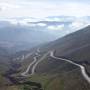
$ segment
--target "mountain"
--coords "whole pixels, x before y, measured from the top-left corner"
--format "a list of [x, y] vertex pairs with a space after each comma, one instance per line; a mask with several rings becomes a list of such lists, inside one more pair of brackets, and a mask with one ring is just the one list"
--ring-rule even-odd
[[[44, 52], [51, 50], [55, 50], [55, 55], [58, 57], [62, 57], [68, 59], [69, 59], [78, 63], [83, 63], [81, 64], [86, 65], [88, 71], [90, 74], [90, 60], [89, 62], [90, 57], [89, 52], [90, 54], [90, 40], [89, 42], [90, 34], [90, 26], [87, 27], [78, 31], [74, 33], [72, 33], [68, 35], [53, 42], [48, 43], [48, 44], [41, 47], [41, 51]], [[45, 67], [47, 67], [46, 65]]]
[[[90, 52], [89, 53], [90, 41], [89, 42], [90, 34], [90, 26], [87, 27], [78, 31], [74, 33], [72, 33], [68, 35], [66, 35], [66, 36], [55, 41], [50, 43], [50, 44], [47, 45], [47, 50], [50, 49], [55, 49], [56, 51], [56, 55], [59, 56], [69, 58], [73, 60], [79, 61], [79, 60], [83, 61], [84, 60], [88, 60], [90, 57], [88, 56]], [[86, 57], [82, 55], [83, 54], [88, 55]], [[88, 54], [85, 54], [86, 53]]]
[[[72, 64], [65, 61], [60, 60], [50, 57], [50, 55], [45, 56], [46, 54], [44, 53], [49, 53], [51, 51], [55, 51], [55, 56], [58, 57], [66, 59], [73, 61], [73, 62], [84, 66], [88, 75], [90, 75], [90, 60], [89, 62], [90, 56], [90, 40], [89, 42], [90, 34], [90, 26], [86, 27], [85, 28], [78, 31], [70, 34], [55, 41], [53, 41], [47, 44], [39, 46], [40, 52], [39, 53], [40, 55], [37, 60], [41, 60], [38, 64], [35, 70], [35, 74], [31, 76], [29, 80], [35, 81], [36, 82], [40, 82], [46, 90], [73, 90], [89, 90], [90, 86], [90, 84], [86, 81], [81, 72], [80, 68], [75, 65]], [[29, 59], [25, 59], [23, 62], [22, 67], [23, 65], [27, 66], [28, 66], [28, 63], [25, 64], [25, 62], [30, 62], [33, 60], [32, 56], [31, 56], [27, 58]], [[36, 50], [34, 53], [37, 52]], [[30, 70], [29, 73], [31, 72]]]

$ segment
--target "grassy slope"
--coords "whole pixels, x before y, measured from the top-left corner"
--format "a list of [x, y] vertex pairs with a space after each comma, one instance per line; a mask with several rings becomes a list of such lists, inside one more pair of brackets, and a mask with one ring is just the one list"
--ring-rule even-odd
[[29, 79], [32, 81], [37, 82], [38, 82], [42, 84], [44, 89], [45, 90], [73, 90], [71, 89], [76, 90], [89, 90], [90, 89], [90, 85], [86, 82], [80, 73], [78, 69], [74, 70], [72, 70], [72, 71], [68, 73], [68, 72], [60, 74], [52, 75], [48, 74], [50, 75], [41, 74], [39, 75], [35, 75]]
[[[36, 70], [37, 73], [41, 75], [38, 75], [32, 78], [30, 79], [35, 81], [35, 80], [40, 82], [41, 80], [41, 83], [44, 82], [44, 87], [46, 86], [45, 90], [73, 90], [71, 89], [76, 90], [88, 90], [90, 89], [90, 85], [86, 82], [82, 76], [79, 68], [75, 67], [74, 67], [68, 63], [55, 60], [55, 61], [52, 59], [48, 57], [49, 58], [47, 58], [39, 64]], [[70, 59], [76, 61], [81, 61], [81, 63], [84, 64], [82, 63], [83, 61], [87, 61], [89, 62], [90, 57], [89, 53], [90, 55], [90, 39], [89, 41], [90, 37], [90, 26], [81, 31], [76, 32], [67, 36], [49, 44], [43, 47], [42, 47], [41, 51], [44, 52], [52, 49], [56, 49], [56, 54], [58, 57], [62, 57]], [[90, 65], [88, 65], [90, 64], [86, 65], [88, 71], [90, 71]], [[54, 75], [58, 75], [52, 79], [51, 79]], [[47, 74], [46, 75], [46, 76], [41, 74], [41, 73]], [[45, 81], [43, 80], [45, 77]], [[38, 77], [40, 76], [40, 78]]]

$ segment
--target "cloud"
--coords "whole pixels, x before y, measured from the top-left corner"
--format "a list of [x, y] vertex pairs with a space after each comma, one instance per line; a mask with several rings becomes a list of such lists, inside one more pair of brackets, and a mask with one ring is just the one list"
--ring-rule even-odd
[[52, 26], [48, 26], [47, 29], [50, 30], [56, 30], [54, 31], [59, 30], [63, 30], [64, 28], [64, 24], [55, 26], [54, 25]]
[[85, 21], [81, 20], [76, 20], [70, 24], [69, 27], [71, 30], [78, 30], [85, 27], [89, 25], [89, 23], [88, 22], [84, 20]]
[[15, 19], [10, 19], [8, 20], [11, 24], [16, 25], [18, 24], [18, 21]]
[[37, 26], [40, 26], [43, 27], [47, 25], [44, 23], [37, 23]]
[[3, 10], [11, 9], [12, 7], [12, 9], [17, 8], [19, 8], [19, 6], [14, 4], [6, 3], [0, 3], [0, 6], [2, 9]]
[[57, 16], [59, 17], [55, 16], [57, 17], [51, 17], [53, 18], [47, 17], [43, 19], [44, 21], [53, 22], [65, 22], [72, 21], [76, 18], [75, 17], [71, 16], [70, 17], [68, 16], [64, 17], [66, 16]]
[[0, 6], [0, 11], [2, 11], [2, 8]]
[[62, 19], [60, 18], [54, 17], [56, 18], [46, 18], [43, 20], [51, 22], [54, 21], [62, 21]]
[[[65, 3], [56, 3], [58, 4], [47, 2], [35, 2], [31, 1], [33, 2], [29, 2], [21, 1], [23, 2], [18, 1], [15, 3], [14, 1], [12, 4], [11, 0], [10, 1], [8, 0], [8, 3], [5, 3], [5, 2], [0, 5], [3, 10], [0, 14], [0, 17], [6, 18], [11, 17], [28, 17], [26, 16], [35, 17], [41, 18], [50, 16], [54, 15], [53, 16], [65, 15], [66, 16], [90, 16], [90, 11], [89, 13], [90, 9], [90, 5], [85, 3], [86, 4], [78, 3], [69, 3], [71, 2], [67, 3], [63, 2]], [[60, 20], [58, 18], [54, 18], [55, 22], [56, 21]]]
[[31, 23], [29, 22], [38, 22], [43, 20], [39, 18], [35, 18], [29, 17], [25, 19], [23, 19], [23, 21]]
[[41, 21], [41, 19], [34, 18], [31, 18], [27, 19], [19, 20], [19, 22], [21, 25], [25, 25], [33, 27], [38, 26], [43, 27], [47, 25], [44, 23], [34, 23], [37, 22]]

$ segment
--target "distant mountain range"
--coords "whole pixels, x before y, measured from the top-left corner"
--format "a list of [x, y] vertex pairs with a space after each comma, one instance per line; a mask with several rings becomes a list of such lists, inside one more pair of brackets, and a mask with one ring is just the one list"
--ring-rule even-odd
[[7, 21], [0, 21], [0, 47], [4, 47], [4, 48], [6, 47], [8, 49], [12, 49], [10, 50], [14, 52], [15, 51], [24, 50], [38, 45], [42, 43], [48, 42], [54, 40], [55, 38], [55, 36], [49, 33], [42, 30], [41, 29], [43, 28], [31, 28], [27, 26], [14, 25]]
[[53, 16], [51, 17], [40, 18], [42, 19], [39, 18], [25, 17], [18, 18], [20, 17], [16, 18], [12, 18], [2, 20], [4, 19], [2, 19], [0, 23], [0, 27], [4, 26], [7, 27], [5, 26], [10, 26], [14, 27], [12, 26], [20, 27], [29, 28], [29, 30], [44, 31], [47, 33], [48, 33], [54, 36], [54, 39], [51, 40], [54, 40], [61, 37], [71, 33], [72, 32], [74, 32], [88, 25], [89, 23], [90, 25], [90, 18], [89, 16], [83, 17], [67, 16]]

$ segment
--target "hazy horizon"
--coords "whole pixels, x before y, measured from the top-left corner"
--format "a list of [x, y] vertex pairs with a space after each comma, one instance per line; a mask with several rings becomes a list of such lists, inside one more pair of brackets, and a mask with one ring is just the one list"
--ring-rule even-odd
[[72, 32], [76, 31], [89, 25], [90, 25], [90, 4], [89, 6], [90, 2], [89, 0], [57, 0], [0, 0], [0, 17], [1, 27], [2, 27], [4, 23], [1, 22], [3, 21], [8, 22], [12, 24], [12, 26], [15, 25], [19, 25], [23, 26], [28, 27], [33, 30], [38, 30], [49, 32], [57, 37], [57, 36], [61, 37], [60, 36], [66, 35]]

